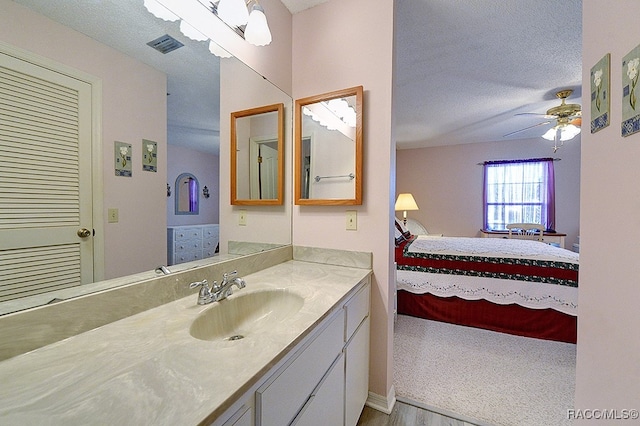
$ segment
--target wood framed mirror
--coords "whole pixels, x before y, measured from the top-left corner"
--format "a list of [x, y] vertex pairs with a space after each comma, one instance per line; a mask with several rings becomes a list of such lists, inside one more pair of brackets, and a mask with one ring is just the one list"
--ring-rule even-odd
[[283, 204], [284, 176], [284, 104], [279, 103], [231, 113], [231, 153], [230, 157], [231, 205], [279, 205]]
[[355, 87], [296, 100], [295, 111], [295, 205], [362, 205], [363, 135], [362, 125], [363, 109], [363, 86]]

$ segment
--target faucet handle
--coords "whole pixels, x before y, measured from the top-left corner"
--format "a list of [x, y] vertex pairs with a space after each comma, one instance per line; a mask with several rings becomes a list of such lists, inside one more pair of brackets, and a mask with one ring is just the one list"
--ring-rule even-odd
[[235, 270], [228, 273], [224, 273], [223, 276], [223, 280], [225, 281], [229, 278], [233, 276], [237, 275], [237, 270]]
[[193, 282], [189, 284], [189, 288], [191, 289], [201, 286], [208, 289], [208, 282], [205, 278], [204, 280], [200, 281]]

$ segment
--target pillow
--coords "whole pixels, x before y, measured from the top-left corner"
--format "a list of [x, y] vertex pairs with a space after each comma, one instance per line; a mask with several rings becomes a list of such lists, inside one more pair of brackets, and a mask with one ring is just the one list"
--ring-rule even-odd
[[411, 234], [409, 230], [404, 226], [404, 223], [397, 218], [395, 218], [395, 245], [397, 246], [403, 242], [411, 238]]

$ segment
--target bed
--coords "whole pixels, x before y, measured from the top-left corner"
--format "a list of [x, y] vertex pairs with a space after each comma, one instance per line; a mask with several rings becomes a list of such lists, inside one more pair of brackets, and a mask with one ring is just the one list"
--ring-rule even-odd
[[576, 343], [577, 321], [578, 273], [578, 254], [574, 252], [536, 241], [511, 239], [451, 237], [424, 235], [412, 235], [405, 230], [396, 237], [397, 287], [397, 313], [434, 320], [475, 327], [517, 335], [572, 343]]

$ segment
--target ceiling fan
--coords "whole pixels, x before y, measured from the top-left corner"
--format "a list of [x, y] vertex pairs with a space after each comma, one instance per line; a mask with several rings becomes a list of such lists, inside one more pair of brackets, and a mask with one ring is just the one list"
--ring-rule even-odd
[[532, 113], [521, 113], [515, 115], [532, 115], [547, 119], [546, 121], [503, 135], [505, 137], [537, 127], [552, 123], [554, 119], [557, 123], [542, 136], [542, 137], [548, 140], [555, 141], [554, 150], [555, 153], [565, 140], [569, 140], [580, 133], [581, 119], [581, 106], [578, 104], [567, 104], [566, 100], [573, 92], [572, 88], [556, 92], [556, 97], [561, 100], [561, 104], [547, 110], [546, 114]]

